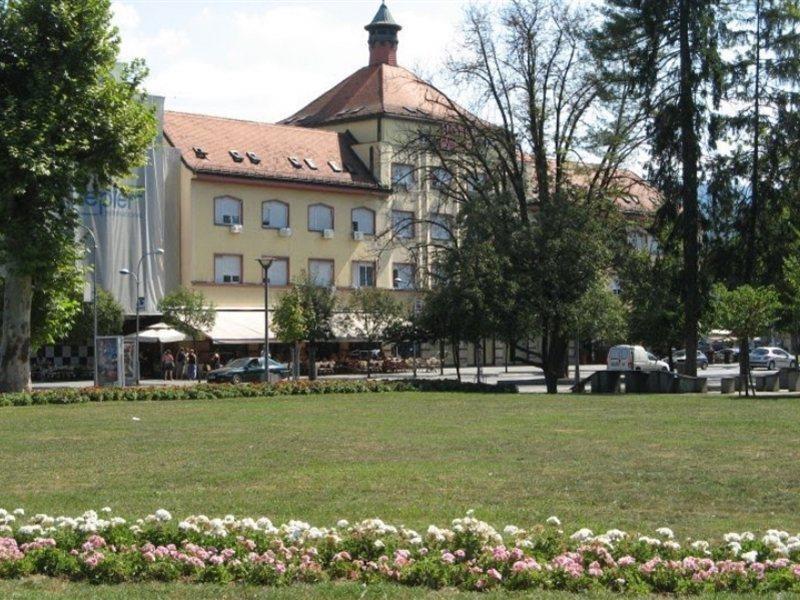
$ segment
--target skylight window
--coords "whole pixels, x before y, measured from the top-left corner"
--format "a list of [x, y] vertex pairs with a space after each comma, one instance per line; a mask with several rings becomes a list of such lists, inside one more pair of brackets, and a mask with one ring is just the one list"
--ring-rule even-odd
[[416, 114], [417, 110], [413, 107], [407, 106], [402, 107], [408, 112], [412, 114]]
[[258, 164], [261, 162], [261, 158], [255, 152], [249, 151], [245, 153], [252, 164]]
[[350, 110], [349, 113], [354, 114], [359, 112], [365, 108], [362, 104], [361, 106], [359, 106]]
[[244, 157], [236, 150], [229, 150], [229, 153], [234, 162], [240, 163], [244, 161]]
[[287, 158], [292, 165], [292, 166], [298, 169], [302, 168], [302, 164], [300, 160], [296, 157], [291, 156]]
[[305, 162], [310, 169], [314, 170], [318, 170], [318, 168], [316, 164], [313, 159], [309, 158], [304, 158]]
[[200, 147], [193, 147], [193, 150], [197, 158], [203, 159], [207, 158], [208, 154], [207, 152]]
[[330, 167], [334, 172], [338, 173], [342, 172], [342, 167], [335, 161], [330, 160], [332, 161], [328, 161], [328, 163]]

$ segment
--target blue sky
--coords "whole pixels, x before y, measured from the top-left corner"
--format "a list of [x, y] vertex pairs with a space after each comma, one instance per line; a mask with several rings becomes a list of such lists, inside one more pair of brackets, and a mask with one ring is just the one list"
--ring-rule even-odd
[[[367, 32], [363, 29], [380, 6], [379, 0], [327, 0], [305, 1], [249, 0], [114, 0], [115, 24], [120, 28], [123, 59], [144, 58], [151, 70], [146, 89], [153, 94], [165, 96], [167, 109], [269, 121], [276, 121], [289, 115], [357, 69], [368, 63]], [[387, 0], [394, 18], [402, 25], [398, 63], [442, 84], [436, 75], [456, 37], [467, 2], [455, 0]]]

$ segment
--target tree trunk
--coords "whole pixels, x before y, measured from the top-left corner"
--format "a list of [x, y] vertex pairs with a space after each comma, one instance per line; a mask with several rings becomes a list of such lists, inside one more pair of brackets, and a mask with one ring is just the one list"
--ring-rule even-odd
[[295, 341], [292, 349], [293, 355], [292, 363], [293, 365], [293, 377], [295, 381], [299, 381], [300, 371], [300, 363], [299, 365], [300, 357], [300, 343], [297, 341]]
[[440, 354], [440, 375], [444, 375], [444, 364], [446, 356], [445, 342], [441, 339], [439, 344]]
[[562, 374], [564, 365], [567, 357], [568, 341], [563, 335], [556, 335], [552, 334], [548, 336], [549, 342], [546, 347], [543, 344], [542, 361], [547, 393], [554, 394], [558, 394], [558, 381]]
[[317, 376], [316, 363], [316, 344], [310, 342], [308, 349], [308, 372], [309, 380], [316, 380]]
[[476, 375], [476, 382], [481, 384], [482, 380], [482, 343], [479, 341], [474, 344], [475, 357]]
[[454, 357], [454, 362], [456, 370], [457, 378], [458, 381], [461, 382], [460, 361], [460, 353], [459, 342], [453, 340], [452, 345]]
[[692, 17], [690, 8], [694, 0], [680, 0], [679, 22], [680, 56], [680, 96], [679, 100], [680, 114], [682, 177], [683, 224], [684, 270], [683, 277], [684, 289], [685, 323], [684, 335], [686, 355], [685, 374], [692, 376], [697, 374], [696, 356], [698, 337], [697, 332], [700, 308], [698, 284], [699, 227], [698, 220], [698, 156], [699, 152], [695, 120], [696, 110], [694, 95], [694, 78], [689, 30]]
[[[371, 379], [371, 361], [372, 363], [371, 354], [371, 348], [370, 348], [368, 353], [367, 360], [367, 376], [366, 374], [367, 379]], [[368, 345], [371, 346], [371, 343]]]
[[0, 392], [22, 392], [31, 390], [30, 367], [30, 356], [31, 312], [33, 291], [31, 275], [19, 275], [9, 272], [5, 278], [5, 288], [3, 301], [2, 334], [0, 341]]

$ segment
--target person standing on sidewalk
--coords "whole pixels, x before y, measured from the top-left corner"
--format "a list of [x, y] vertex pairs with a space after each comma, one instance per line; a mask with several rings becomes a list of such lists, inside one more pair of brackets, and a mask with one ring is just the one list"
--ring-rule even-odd
[[177, 370], [176, 375], [176, 379], [181, 380], [184, 378], [184, 373], [186, 361], [186, 353], [184, 348], [179, 348], [176, 358], [176, 364]]
[[193, 381], [197, 379], [197, 356], [194, 350], [192, 349], [188, 352], [187, 361], [187, 380]]

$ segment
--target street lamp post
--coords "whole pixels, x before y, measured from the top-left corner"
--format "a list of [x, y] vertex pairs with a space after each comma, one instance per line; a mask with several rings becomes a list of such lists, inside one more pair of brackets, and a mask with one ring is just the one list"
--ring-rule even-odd
[[98, 387], [98, 370], [97, 349], [98, 327], [98, 313], [97, 272], [98, 266], [97, 261], [98, 245], [96, 236], [93, 230], [85, 225], [80, 224], [77, 226], [85, 231], [87, 235], [91, 238], [93, 251], [92, 280], [93, 323], [93, 374], [94, 386]]
[[161, 248], [157, 248], [156, 250], [145, 253], [141, 256], [137, 264], [135, 271], [125, 268], [119, 271], [120, 274], [133, 277], [135, 282], [136, 290], [135, 306], [136, 330], [134, 354], [135, 354], [135, 385], [139, 385], [140, 381], [139, 337], [140, 325], [140, 286], [141, 276], [140, 272], [144, 259], [149, 256], [163, 255], [165, 251]]
[[256, 259], [263, 269], [264, 297], [264, 363], [265, 367], [262, 379], [265, 383], [269, 381], [269, 292], [269, 282], [268, 271], [274, 261], [273, 257], [263, 257]]

